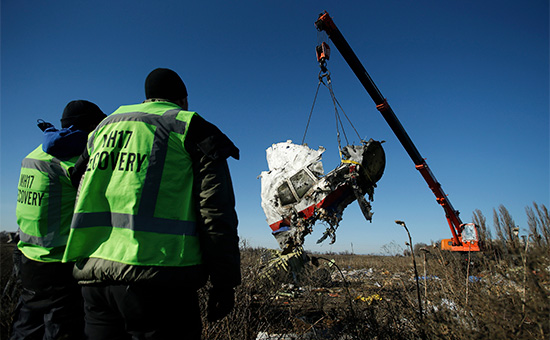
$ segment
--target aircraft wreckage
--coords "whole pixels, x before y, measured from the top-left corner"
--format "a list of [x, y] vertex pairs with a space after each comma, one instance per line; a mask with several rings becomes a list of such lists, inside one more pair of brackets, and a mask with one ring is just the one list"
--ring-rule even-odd
[[[314, 224], [318, 221], [325, 222], [328, 226], [323, 236], [316, 242], [320, 243], [330, 236], [332, 245], [335, 240], [335, 233], [343, 214], [344, 209], [356, 199], [366, 220], [372, 221], [372, 214], [369, 201], [373, 201], [374, 189], [378, 180], [382, 177], [385, 167], [385, 154], [380, 142], [371, 139], [367, 142], [363, 141], [361, 145], [347, 145], [340, 149], [342, 161], [336, 168], [325, 175], [320, 157], [325, 150], [322, 146], [317, 151], [305, 145], [298, 145], [288, 141], [274, 144], [265, 151], [269, 169], [261, 173], [261, 190], [262, 206], [273, 234], [284, 254], [303, 244], [305, 236], [312, 232]], [[368, 193], [368, 202], [365, 197]]]

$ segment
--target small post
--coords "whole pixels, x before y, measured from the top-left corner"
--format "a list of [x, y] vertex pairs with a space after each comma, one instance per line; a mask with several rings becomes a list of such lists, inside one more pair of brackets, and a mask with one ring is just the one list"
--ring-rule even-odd
[[[468, 255], [467, 271], [466, 276], [466, 303], [465, 301], [466, 306], [468, 306], [469, 292], [470, 271], [471, 257], [471, 253], [470, 248], [469, 246]], [[469, 245], [470, 247], [470, 244]]]
[[523, 267], [523, 281], [522, 302], [522, 314], [523, 314], [525, 318], [526, 293], [526, 288], [527, 268], [527, 264], [526, 266], [528, 253], [529, 243], [529, 238], [525, 236], [522, 236], [525, 245], [524, 252], [522, 257]]
[[423, 264], [424, 276], [424, 280], [425, 290], [424, 288], [425, 293], [425, 297], [429, 304], [429, 301], [427, 297], [427, 288], [428, 282], [426, 266], [427, 265], [426, 254], [430, 251], [424, 247], [423, 247], [419, 250], [422, 252], [423, 256]]
[[406, 226], [404, 221], [396, 220], [395, 223], [404, 227], [408, 235], [409, 240], [409, 244], [411, 251], [411, 255], [413, 263], [414, 270], [416, 283], [416, 287], [419, 306], [420, 317], [421, 321], [423, 319], [423, 315], [421, 298], [420, 294], [419, 281], [417, 269], [412, 242], [412, 239], [408, 229]]

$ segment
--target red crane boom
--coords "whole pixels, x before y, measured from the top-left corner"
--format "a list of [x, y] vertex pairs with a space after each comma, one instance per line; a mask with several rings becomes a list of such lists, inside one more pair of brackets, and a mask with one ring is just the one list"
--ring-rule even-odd
[[[391, 107], [378, 89], [365, 69], [355, 54], [326, 11], [320, 14], [315, 24], [319, 31], [325, 31], [373, 100], [376, 106], [413, 161], [416, 168], [421, 174], [436, 197], [436, 201], [443, 207], [452, 234], [452, 238], [442, 240], [441, 249], [456, 251], [480, 251], [480, 245], [478, 239], [478, 235], [477, 226], [472, 223], [463, 224], [459, 216], [459, 211], [454, 209], [444, 191], [432, 172], [396, 116]], [[317, 48], [318, 59], [324, 69], [326, 57], [321, 57], [325, 54], [318, 52], [328, 49], [320, 44]]]

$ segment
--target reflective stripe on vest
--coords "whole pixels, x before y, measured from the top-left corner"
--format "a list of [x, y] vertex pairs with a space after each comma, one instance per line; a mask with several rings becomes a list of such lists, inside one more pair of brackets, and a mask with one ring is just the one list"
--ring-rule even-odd
[[197, 236], [195, 222], [191, 221], [186, 221], [167, 219], [148, 216], [126, 214], [106, 212], [76, 213], [73, 217], [73, 228], [83, 228], [101, 226], [115, 227], [129, 229], [135, 231], [153, 232], [157, 233], [178, 235]]
[[189, 124], [196, 113], [183, 110], [173, 103], [161, 102], [157, 103], [146, 103], [121, 107], [102, 122], [90, 136], [88, 143], [89, 160], [75, 208], [68, 244], [63, 258], [64, 262], [93, 257], [132, 265], [175, 266], [188, 266], [200, 264], [202, 260], [196, 222], [198, 212], [193, 192], [193, 170], [191, 158], [184, 145]]
[[[159, 166], [148, 167], [144, 182], [137, 215], [106, 212], [76, 212], [73, 217], [72, 228], [83, 228], [99, 226], [104, 226], [126, 228], [136, 231], [141, 231], [192, 236], [197, 236], [195, 221], [188, 221], [176, 220], [154, 217], [154, 212], [162, 177], [163, 167]], [[149, 159], [154, 159], [156, 164], [164, 164], [167, 152], [167, 146], [170, 133], [185, 134], [188, 123], [175, 119], [181, 109], [172, 109], [165, 112], [162, 116], [140, 112], [117, 113], [112, 115], [98, 126], [98, 131], [101, 127], [111, 124], [129, 121], [140, 122], [156, 126]], [[93, 154], [96, 135], [92, 135], [88, 142], [89, 154]], [[102, 158], [96, 160], [91, 158], [89, 162], [100, 162]], [[120, 144], [125, 142], [120, 138]]]
[[[18, 215], [25, 215], [25, 206], [32, 202], [32, 206], [47, 204], [46, 210], [40, 214], [47, 214], [47, 231], [45, 235], [31, 235], [26, 231], [34, 226], [27, 225], [29, 219], [24, 216], [18, 216], [18, 219], [26, 221], [21, 223], [19, 233], [21, 242], [45, 248], [49, 248], [65, 246], [68, 235], [68, 224], [67, 227], [67, 233], [61, 235], [62, 214], [64, 213], [72, 215], [72, 210], [63, 211], [63, 186], [59, 179], [61, 177], [68, 177], [68, 173], [62, 162], [58, 159], [42, 151], [41, 145], [22, 161], [22, 170], [21, 175], [23, 176], [26, 169], [39, 171], [41, 176], [48, 179], [47, 187], [46, 191], [39, 192], [35, 191], [27, 191], [23, 192], [25, 188], [19, 187], [18, 202]], [[66, 167], [72, 166], [75, 162], [67, 162]], [[39, 224], [40, 220], [33, 220], [31, 224]], [[47, 200], [42, 202], [45, 194], [47, 194]], [[32, 195], [35, 196], [32, 201], [28, 197]], [[35, 203], [37, 195], [40, 201]], [[39, 157], [44, 159], [37, 159], [31, 157]]]

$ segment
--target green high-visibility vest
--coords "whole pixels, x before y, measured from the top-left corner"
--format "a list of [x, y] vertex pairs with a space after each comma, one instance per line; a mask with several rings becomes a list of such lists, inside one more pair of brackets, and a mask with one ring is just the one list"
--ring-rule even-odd
[[90, 136], [88, 143], [89, 160], [87, 168], [80, 185], [68, 243], [63, 261], [73, 261], [83, 258], [94, 257], [134, 265], [171, 266], [188, 266], [202, 263], [196, 224], [196, 206], [192, 195], [193, 185], [192, 160], [183, 146], [192, 117], [197, 113], [182, 110], [179, 106], [169, 102], [148, 102], [140, 104], [121, 107], [102, 122]]
[[43, 151], [41, 145], [23, 159], [18, 187], [18, 195], [16, 209], [17, 222], [19, 226], [20, 241], [17, 246], [27, 258], [42, 262], [60, 262], [65, 248], [70, 229], [76, 195], [76, 190], [71, 184], [67, 170], [74, 165], [78, 157], [74, 157], [68, 160], [62, 161]]

